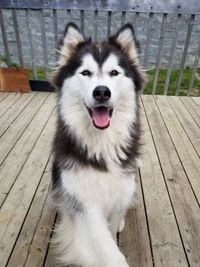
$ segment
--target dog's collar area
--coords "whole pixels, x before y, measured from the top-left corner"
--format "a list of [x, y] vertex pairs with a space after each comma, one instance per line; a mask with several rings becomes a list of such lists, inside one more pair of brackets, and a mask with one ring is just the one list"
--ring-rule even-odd
[[86, 106], [90, 116], [92, 118], [92, 122], [95, 128], [102, 130], [108, 128], [110, 125], [110, 120], [112, 116], [113, 110], [111, 107], [103, 106], [104, 105], [100, 105], [90, 108]]

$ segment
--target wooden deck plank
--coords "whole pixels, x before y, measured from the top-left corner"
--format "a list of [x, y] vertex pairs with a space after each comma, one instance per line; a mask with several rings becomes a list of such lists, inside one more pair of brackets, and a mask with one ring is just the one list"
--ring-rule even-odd
[[[149, 237], [148, 232], [146, 219], [143, 200], [142, 195], [140, 182], [138, 182], [137, 190], [137, 203], [134, 208], [129, 211], [126, 217], [126, 221], [125, 228], [119, 235], [119, 246], [121, 250], [126, 257], [127, 261], [131, 267], [138, 266], [149, 267], [153, 266], [153, 262], [151, 253], [151, 249]], [[139, 179], [139, 173], [138, 175], [138, 181]]]
[[52, 141], [54, 133], [55, 123], [55, 117], [50, 117], [48, 122], [26, 162], [9, 194], [0, 211], [0, 241], [1, 239], [0, 248], [0, 266], [5, 266], [7, 262], [23, 223], [35, 193], [48, 160], [51, 150]]
[[41, 106], [49, 94], [45, 93], [40, 93], [35, 96], [30, 103], [23, 111], [20, 115], [14, 122], [11, 127], [7, 130], [6, 134], [2, 135], [0, 139], [0, 145], [1, 149], [0, 158], [0, 166], [14, 145], [17, 141], [28, 125], [33, 117], [34, 117], [38, 110]]
[[193, 98], [187, 97], [180, 97], [180, 98], [182, 102], [185, 106], [192, 117], [199, 127], [200, 127], [200, 104], [199, 106], [195, 104], [195, 102], [191, 99]]
[[32, 243], [30, 249], [29, 255], [25, 266], [28, 267], [35, 267], [35, 266], [39, 267], [43, 267], [43, 266], [45, 259], [46, 253], [50, 240], [50, 236], [52, 232], [52, 228], [54, 224], [56, 214], [56, 210], [52, 210], [52, 206], [49, 200], [47, 200], [44, 207], [40, 220], [39, 220], [35, 235]]
[[199, 204], [200, 206], [200, 181], [199, 177], [200, 165], [200, 160], [198, 156], [180, 123], [176, 115], [166, 97], [162, 96], [155, 97], [158, 106], [170, 135], [175, 146], [181, 161], [184, 166], [184, 169], [187, 175]]
[[166, 129], [162, 118], [155, 104], [153, 97], [147, 96], [143, 96], [142, 98], [145, 109], [147, 116], [151, 129], [161, 165], [167, 187], [176, 217], [186, 253], [187, 253], [187, 258], [191, 266], [199, 266], [200, 258], [200, 226], [199, 228], [200, 216], [199, 207], [182, 166], [170, 137]]
[[[0, 167], [0, 208], [6, 197], [8, 193], [25, 162], [36, 142], [42, 130], [50, 116], [55, 106], [55, 94], [49, 94], [45, 100], [35, 116], [13, 148], [10, 153]], [[32, 118], [30, 115], [30, 120]], [[12, 168], [9, 167], [12, 166]]]
[[[36, 239], [37, 241], [41, 238], [45, 240], [40, 246], [34, 246], [36, 252], [34, 254], [34, 266], [40, 267], [43, 264], [39, 264], [38, 259], [42, 259], [42, 263], [44, 260], [48, 244], [50, 237], [51, 229], [53, 224], [51, 222], [51, 217], [48, 216], [45, 211], [47, 210], [50, 215], [54, 215], [51, 209], [47, 203], [47, 196], [51, 180], [51, 168], [52, 162], [50, 159], [43, 175], [30, 209], [27, 215], [18, 239], [15, 245], [14, 249], [8, 262], [7, 267], [19, 267], [27, 265], [28, 266], [32, 266], [26, 264], [28, 258], [32, 253], [33, 249], [32, 248]], [[42, 228], [40, 222], [44, 216], [45, 217], [46, 222], [45, 226], [43, 223]], [[39, 235], [35, 233], [39, 233]]]
[[[191, 124], [197, 131], [197, 122], [199, 105], [191, 98], [174, 98], [173, 103], [179, 107], [173, 108], [171, 97], [162, 97], [142, 96], [142, 100], [147, 117], [143, 117], [144, 149], [142, 156], [145, 165], [140, 168], [140, 177], [138, 187], [138, 204], [134, 209], [130, 210], [126, 220], [125, 230], [119, 235], [119, 244], [129, 261], [130, 267], [139, 266], [169, 267], [174, 266], [199, 266], [200, 258], [200, 214], [198, 202], [199, 196], [198, 168], [199, 160], [192, 138], [187, 132], [190, 125], [185, 122], [192, 117]], [[0, 122], [13, 119], [12, 124], [4, 133], [0, 139], [0, 158], [2, 162], [0, 169], [0, 203], [2, 207], [0, 211], [0, 266], [5, 267], [55, 267], [54, 249], [52, 245], [48, 243], [51, 235], [51, 229], [54, 224], [55, 212], [51, 210], [51, 205], [47, 196], [49, 187], [51, 162], [49, 158], [51, 150], [51, 141], [53, 136], [55, 117], [51, 115], [55, 105], [55, 94], [51, 93], [46, 97], [40, 97], [40, 102], [34, 112], [33, 98], [24, 109], [19, 104], [25, 105], [20, 97], [10, 104], [8, 109], [0, 118]], [[4, 153], [2, 137], [7, 135], [6, 141], [9, 148], [8, 153]], [[17, 125], [16, 132], [16, 137], [14, 136], [13, 124]], [[2, 100], [2, 104], [8, 98], [9, 94]], [[18, 118], [22, 118], [22, 125]], [[36, 93], [40, 96], [44, 93]], [[21, 108], [20, 112], [17, 107]]]
[[186, 132], [190, 140], [193, 145], [199, 156], [200, 158], [200, 129], [194, 121], [191, 115], [190, 115], [185, 107], [178, 97], [174, 97], [169, 96], [169, 98], [168, 98], [179, 120]]
[[34, 91], [33, 93], [27, 94], [22, 94], [12, 106], [5, 112], [3, 116], [0, 117], [0, 126], [1, 124], [0, 131], [0, 136], [10, 127], [13, 122], [22, 111], [36, 94]]
[[7, 96], [8, 98], [9, 93], [5, 92], [0, 92], [0, 102], [2, 102]]
[[168, 194], [162, 172], [156, 152], [149, 127], [145, 116], [143, 116], [143, 131], [144, 143], [142, 156], [143, 164], [140, 169], [145, 202], [146, 207], [150, 233], [155, 266], [169, 267], [170, 266], [178, 266], [182, 267], [188, 265], [178, 228]]
[[0, 116], [2, 116], [15, 102], [15, 100], [16, 102], [19, 97], [20, 99], [21, 93], [11, 93], [13, 94], [9, 94], [8, 97], [7, 97], [1, 102], [0, 103]]
[[199, 105], [200, 107], [200, 97], [192, 97], [192, 99], [198, 107]]

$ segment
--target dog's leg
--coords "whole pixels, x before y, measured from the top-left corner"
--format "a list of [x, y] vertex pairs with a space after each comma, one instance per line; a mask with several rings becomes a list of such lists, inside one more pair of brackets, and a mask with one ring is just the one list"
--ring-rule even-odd
[[125, 224], [125, 211], [121, 212], [117, 212], [113, 213], [110, 217], [110, 226], [112, 234], [115, 240], [116, 240], [117, 234], [117, 233], [121, 233], [119, 232], [123, 231]]
[[[74, 219], [73, 234], [73, 238], [69, 244], [68, 248], [75, 257], [73, 261], [71, 257], [71, 263], [75, 263], [82, 266], [86, 267], [128, 267], [125, 258], [119, 249], [113, 238], [108, 226], [106, 219], [99, 213], [95, 211], [87, 212], [87, 214], [76, 214]], [[66, 250], [66, 260], [67, 258], [67, 253], [70, 252]]]
[[103, 216], [98, 213], [94, 211], [89, 214], [85, 216], [78, 216], [76, 221], [77, 231], [78, 236], [77, 237], [77, 241], [79, 242], [80, 250], [82, 245], [88, 248], [87, 253], [92, 252], [94, 259], [94, 266], [103, 267], [128, 267], [125, 258], [120, 251], [118, 247], [113, 239], [108, 227], [107, 222]]

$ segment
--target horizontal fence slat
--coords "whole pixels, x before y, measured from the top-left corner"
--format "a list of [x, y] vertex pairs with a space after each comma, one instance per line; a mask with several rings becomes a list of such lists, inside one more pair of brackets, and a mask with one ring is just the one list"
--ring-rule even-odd
[[16, 1], [10, 0], [0, 0], [0, 7], [5, 8], [15, 8], [40, 9], [44, 8], [49, 9], [61, 9], [88, 10], [117, 11], [136, 12], [159, 13], [163, 13], [163, 9], [165, 13], [175, 13], [196, 14], [200, 14], [200, 9], [199, 0], [193, 0], [187, 1], [183, 0], [175, 1], [162, 1], [158, 0], [154, 1], [150, 0], [131, 0], [127, 1], [115, 0], [117, 1], [109, 0], [101, 0], [103, 1], [95, 0], [86, 0], [82, 1], [72, 0], [50, 0], [46, 1], [36, 0], [29, 1], [25, 0]]

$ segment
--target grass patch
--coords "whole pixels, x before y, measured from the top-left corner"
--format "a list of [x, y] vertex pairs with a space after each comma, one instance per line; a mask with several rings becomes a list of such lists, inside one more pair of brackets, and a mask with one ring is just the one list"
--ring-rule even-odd
[[[189, 86], [190, 79], [192, 74], [192, 69], [188, 67], [184, 69], [182, 81], [180, 88], [179, 95], [183, 96], [187, 95], [187, 91]], [[167, 95], [175, 95], [177, 83], [179, 75], [179, 69], [172, 69], [170, 79]], [[167, 74], [167, 69], [160, 69], [158, 75], [156, 94], [161, 95], [163, 95], [164, 91], [164, 87]], [[146, 72], [146, 73], [148, 77], [146, 85], [144, 90], [144, 94], [150, 94], [152, 93], [153, 85], [155, 70], [150, 70]], [[190, 95], [197, 96], [200, 90], [200, 68], [198, 68], [195, 77], [192, 90]], [[47, 80], [46, 76], [45, 69], [41, 67], [37, 67], [37, 74], [38, 80]], [[30, 80], [34, 80], [33, 70], [29, 68], [29, 78]], [[0, 63], [6, 61], [5, 56], [0, 54]], [[47, 73], [52, 74], [53, 70], [49, 68]], [[19, 67], [19, 65], [12, 63], [13, 68], [14, 67]]]
[[[45, 69], [41, 67], [37, 67], [36, 72], [37, 70], [37, 79], [40, 80], [47, 80], [46, 75]], [[32, 69], [29, 69], [29, 78], [30, 80], [34, 80], [34, 76], [33, 71]], [[54, 70], [49, 68], [48, 71], [48, 78], [49, 76]]]
[[[184, 69], [183, 76], [183, 77], [179, 93], [179, 95], [183, 96], [187, 95], [187, 91], [189, 86], [190, 79], [192, 74], [192, 69], [188, 67]], [[158, 78], [156, 94], [161, 95], [163, 95], [164, 91], [164, 87], [167, 74], [167, 69], [160, 69], [159, 71]], [[172, 69], [171, 74], [168, 90], [168, 95], [175, 95], [176, 87], [179, 75], [179, 70], [177, 69]], [[144, 94], [151, 94], [152, 92], [154, 76], [155, 70], [149, 70], [151, 71], [147, 71], [148, 80], [144, 90]], [[197, 73], [196, 73], [193, 85], [193, 90], [192, 88], [191, 95], [197, 96], [200, 89], [200, 68], [198, 68]], [[45, 72], [44, 68], [39, 68], [38, 66], [37, 71], [38, 79], [41, 80], [46, 80]], [[29, 79], [34, 79], [33, 74], [33, 72], [30, 68], [29, 73]], [[52, 73], [52, 69], [48, 69], [49, 73]]]
[[[187, 91], [189, 86], [190, 79], [192, 74], [192, 69], [188, 67], [184, 69], [182, 82], [180, 88], [179, 95], [183, 95], [183, 96], [187, 95]], [[167, 69], [160, 69], [159, 72], [157, 86], [156, 94], [161, 95], [164, 93], [164, 87], [167, 74]], [[176, 87], [179, 75], [179, 70], [173, 69], [172, 68], [171, 75], [168, 90], [168, 95], [175, 95]], [[151, 71], [147, 71], [148, 80], [144, 90], [144, 94], [151, 94], [153, 86], [153, 83], [155, 70], [149, 70]], [[199, 89], [200, 91], [200, 68], [199, 68], [196, 73], [191, 94], [192, 95], [198, 95]]]

